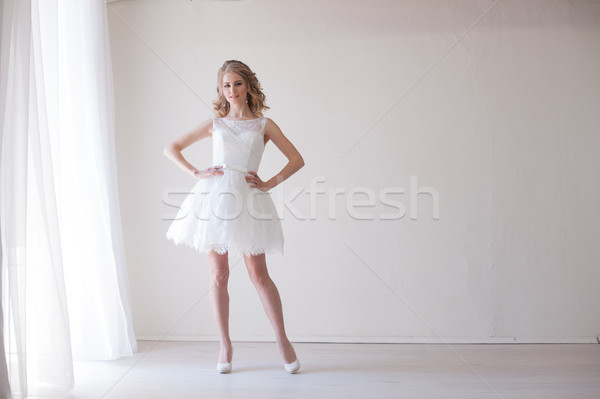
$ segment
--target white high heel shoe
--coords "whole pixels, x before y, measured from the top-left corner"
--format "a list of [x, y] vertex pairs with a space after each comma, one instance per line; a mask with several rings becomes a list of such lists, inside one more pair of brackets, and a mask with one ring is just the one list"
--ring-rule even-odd
[[284, 367], [286, 372], [290, 374], [294, 374], [295, 373], [300, 369], [300, 364], [298, 359], [297, 358], [294, 362], [287, 364], [289, 363], [284, 363]]
[[231, 372], [232, 368], [232, 363], [230, 362], [228, 363], [218, 363], [217, 365], [217, 369], [219, 373], [226, 374]]
[[[218, 372], [223, 374], [227, 374], [231, 372], [232, 370], [232, 361], [225, 363], [218, 362], [216, 367]], [[231, 351], [233, 351], [233, 348], [231, 348]], [[231, 353], [231, 356], [233, 356], [233, 353]]]

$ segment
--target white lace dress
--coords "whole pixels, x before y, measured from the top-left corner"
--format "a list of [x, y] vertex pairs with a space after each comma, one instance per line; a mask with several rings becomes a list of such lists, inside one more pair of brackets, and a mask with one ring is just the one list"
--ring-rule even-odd
[[270, 194], [253, 187], [245, 180], [248, 171], [257, 172], [264, 150], [264, 130], [267, 118], [236, 121], [213, 117], [213, 166], [222, 165], [224, 174], [199, 179], [182, 203], [176, 216], [166, 233], [166, 237], [177, 245], [184, 244], [194, 248], [201, 253], [205, 253], [212, 249], [221, 254], [242, 254], [283, 253], [284, 240], [280, 221]]

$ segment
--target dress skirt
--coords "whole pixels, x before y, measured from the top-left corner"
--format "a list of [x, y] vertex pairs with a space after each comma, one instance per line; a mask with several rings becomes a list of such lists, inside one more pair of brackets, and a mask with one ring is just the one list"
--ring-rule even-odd
[[186, 245], [193, 248], [200, 253], [206, 253], [212, 249], [218, 253], [258, 255], [264, 253], [283, 253], [284, 240], [280, 220], [269, 192], [264, 192], [257, 188], [251, 187], [245, 179], [247, 172], [244, 168], [223, 165], [223, 174], [199, 179], [182, 203], [175, 218], [166, 232], [166, 237], [177, 245]]

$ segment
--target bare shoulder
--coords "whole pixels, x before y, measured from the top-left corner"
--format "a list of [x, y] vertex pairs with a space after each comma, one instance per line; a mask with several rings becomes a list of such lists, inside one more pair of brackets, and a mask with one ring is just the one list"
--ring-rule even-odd
[[283, 133], [280, 128], [271, 118], [267, 117], [266, 116], [265, 131], [265, 136], [272, 140], [273, 139], [277, 137], [283, 136]]
[[213, 130], [213, 123], [214, 117], [212, 117], [201, 122], [188, 133], [192, 133], [192, 135], [197, 136], [198, 139], [204, 138], [210, 136], [212, 136]]
[[271, 140], [281, 151], [289, 160], [296, 160], [304, 166], [304, 161], [302, 157], [298, 151], [292, 143], [283, 133], [277, 124], [271, 119], [267, 117], [266, 120], [264, 133], [267, 140]]
[[204, 138], [212, 136], [213, 128], [213, 118], [209, 118], [201, 122], [193, 128], [184, 134], [172, 143], [175, 146], [181, 149], [183, 149], [200, 140]]
[[207, 119], [203, 121], [197, 126], [199, 130], [204, 130], [205, 133], [208, 133], [208, 135], [212, 135], [213, 130], [214, 120], [217, 117], [212, 117]]

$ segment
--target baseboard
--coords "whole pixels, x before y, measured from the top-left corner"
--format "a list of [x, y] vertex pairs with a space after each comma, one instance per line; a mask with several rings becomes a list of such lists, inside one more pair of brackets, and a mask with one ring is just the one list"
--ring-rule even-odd
[[[349, 343], [362, 344], [367, 343], [371, 344], [375, 343], [388, 344], [392, 343], [397, 344], [417, 343], [420, 344], [505, 344], [509, 343], [524, 344], [579, 344], [598, 343], [598, 337], [485, 337], [475, 338], [471, 337], [463, 338], [452, 337], [439, 339], [434, 337], [343, 337], [301, 336], [290, 336], [291, 342], [322, 343]], [[137, 339], [141, 341], [178, 341], [201, 342], [209, 342], [218, 341], [217, 336], [185, 336], [167, 335], [163, 336], [142, 334], [137, 336]], [[274, 337], [250, 336], [232, 336], [232, 341], [249, 342], [274, 342]]]

